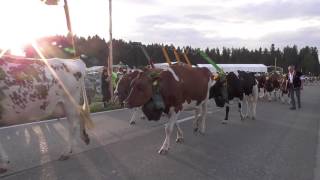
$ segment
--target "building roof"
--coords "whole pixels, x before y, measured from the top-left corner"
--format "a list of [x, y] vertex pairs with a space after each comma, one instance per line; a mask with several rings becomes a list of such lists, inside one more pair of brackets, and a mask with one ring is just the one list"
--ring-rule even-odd
[[[235, 72], [239, 70], [243, 71], [254, 72], [263, 72], [267, 73], [267, 66], [266, 66], [263, 64], [216, 64], [221, 68], [222, 68], [224, 72]], [[215, 68], [210, 64], [198, 64], [198, 67], [204, 67], [208, 68], [211, 72], [217, 72]], [[155, 64], [154, 64], [156, 68], [167, 68], [168, 66], [168, 64], [166, 63], [157, 63]], [[173, 63], [174, 65], [174, 62]]]

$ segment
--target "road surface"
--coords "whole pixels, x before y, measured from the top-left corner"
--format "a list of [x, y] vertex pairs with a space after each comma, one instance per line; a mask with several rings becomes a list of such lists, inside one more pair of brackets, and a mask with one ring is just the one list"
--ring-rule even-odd
[[0, 176], [5, 180], [39, 180], [63, 179], [70, 180], [88, 179], [133, 180], [196, 180], [298, 180], [309, 180], [320, 179], [319, 121], [320, 117], [320, 86], [313, 86], [304, 88], [302, 96], [302, 109], [294, 111], [289, 110], [289, 106], [276, 102], [259, 102], [257, 109], [257, 120], [247, 120], [241, 122], [236, 106], [231, 107], [229, 121], [226, 126], [220, 123], [224, 116], [224, 110], [213, 107], [208, 108], [211, 112], [207, 119], [207, 132], [205, 136], [192, 134], [192, 113], [184, 112], [181, 116], [181, 126], [184, 131], [185, 141], [182, 145], [174, 143], [175, 133], [172, 137], [171, 149], [166, 156], [156, 154], [164, 139], [164, 130], [163, 126], [166, 121], [152, 122], [145, 120], [138, 120], [136, 126], [130, 126], [128, 122], [131, 114], [131, 110], [120, 110], [96, 114], [92, 116], [97, 127], [90, 134], [92, 140], [90, 145], [86, 146], [79, 140], [76, 147], [75, 153], [68, 161], [58, 161], [61, 151], [66, 145], [65, 140], [66, 130], [63, 125], [65, 120], [53, 120], [43, 123], [37, 123], [0, 129], [0, 142], [11, 160], [9, 172]]

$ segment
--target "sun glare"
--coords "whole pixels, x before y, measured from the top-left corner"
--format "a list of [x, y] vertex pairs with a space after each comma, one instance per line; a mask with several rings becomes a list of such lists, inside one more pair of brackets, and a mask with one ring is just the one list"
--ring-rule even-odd
[[29, 44], [36, 39], [41, 37], [58, 34], [66, 34], [67, 31], [66, 28], [63, 7], [61, 6], [50, 6], [46, 5], [39, 0], [30, 0], [26, 1], [16, 0], [12, 0], [8, 1], [0, 1], [0, 15], [1, 19], [0, 22], [1, 26], [0, 33], [0, 49], [9, 49], [12, 55], [24, 55], [23, 48], [26, 44]]

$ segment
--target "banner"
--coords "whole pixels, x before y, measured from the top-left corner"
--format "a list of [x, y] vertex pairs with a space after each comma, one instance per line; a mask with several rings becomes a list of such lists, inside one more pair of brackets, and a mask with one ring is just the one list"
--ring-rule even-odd
[[208, 55], [199, 49], [197, 50], [200, 55], [209, 63], [216, 69], [218, 73], [220, 73], [225, 74], [223, 70], [211, 59]]

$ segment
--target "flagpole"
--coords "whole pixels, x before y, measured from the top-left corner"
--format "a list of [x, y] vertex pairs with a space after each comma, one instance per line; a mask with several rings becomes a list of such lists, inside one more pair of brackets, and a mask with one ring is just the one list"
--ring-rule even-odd
[[111, 85], [108, 87], [110, 87], [109, 91], [110, 89], [111, 98], [113, 98], [113, 89], [112, 82], [113, 60], [113, 53], [112, 36], [112, 0], [109, 0], [109, 38], [110, 36], [109, 45], [109, 56], [107, 60], [108, 70], [108, 74], [111, 80]]
[[70, 17], [69, 12], [68, 4], [67, 0], [64, 0], [64, 7], [65, 13], [67, 24], [68, 30], [68, 34], [67, 36], [71, 41], [73, 49], [73, 54], [75, 58], [76, 56], [76, 52], [74, 40], [72, 29]]
[[277, 70], [277, 58], [275, 56], [275, 73]]

